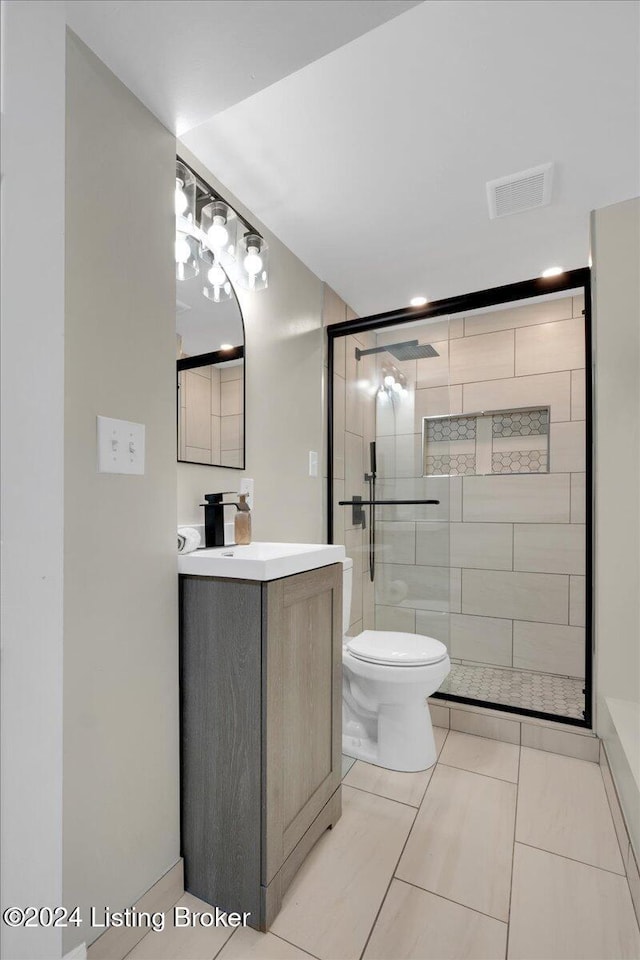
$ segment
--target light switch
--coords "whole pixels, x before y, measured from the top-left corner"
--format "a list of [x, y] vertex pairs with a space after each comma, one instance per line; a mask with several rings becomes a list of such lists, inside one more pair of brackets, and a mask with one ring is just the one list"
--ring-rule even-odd
[[97, 416], [97, 425], [98, 472], [122, 474], [143, 475], [145, 468], [145, 425], [106, 417]]
[[318, 477], [318, 453], [315, 451], [309, 451], [309, 477]]

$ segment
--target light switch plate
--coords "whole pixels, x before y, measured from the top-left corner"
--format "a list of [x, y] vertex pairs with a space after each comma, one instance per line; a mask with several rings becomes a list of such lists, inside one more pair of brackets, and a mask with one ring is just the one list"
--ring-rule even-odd
[[318, 477], [318, 453], [315, 451], [309, 451], [309, 477]]
[[98, 472], [137, 475], [143, 475], [145, 471], [145, 425], [106, 417], [97, 416], [97, 425]]

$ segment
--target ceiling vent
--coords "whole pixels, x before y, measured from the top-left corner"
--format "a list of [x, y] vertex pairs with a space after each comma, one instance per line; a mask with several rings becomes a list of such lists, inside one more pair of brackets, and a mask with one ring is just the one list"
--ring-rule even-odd
[[551, 199], [553, 164], [547, 163], [518, 173], [488, 182], [486, 186], [490, 218], [493, 219], [548, 205]]

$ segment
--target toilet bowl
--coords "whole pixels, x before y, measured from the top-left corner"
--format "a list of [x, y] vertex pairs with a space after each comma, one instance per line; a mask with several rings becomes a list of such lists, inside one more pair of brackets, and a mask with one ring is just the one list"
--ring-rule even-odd
[[416, 634], [387, 631], [366, 630], [355, 637], [345, 636], [349, 625], [352, 589], [353, 561], [347, 557], [343, 562], [343, 754], [389, 769], [410, 772], [427, 769], [436, 762], [436, 751], [427, 698], [437, 690], [450, 671], [450, 661], [445, 645], [436, 639]]

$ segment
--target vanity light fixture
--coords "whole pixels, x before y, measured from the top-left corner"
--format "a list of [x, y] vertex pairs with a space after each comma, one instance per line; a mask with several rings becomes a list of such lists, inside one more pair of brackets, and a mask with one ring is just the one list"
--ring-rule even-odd
[[176, 240], [175, 244], [176, 278], [182, 281], [197, 276], [201, 269], [207, 275], [202, 294], [216, 303], [233, 297], [232, 283], [251, 291], [263, 290], [268, 284], [268, 245], [258, 231], [186, 164], [177, 158], [174, 206], [176, 218]]
[[217, 257], [226, 268], [235, 262], [236, 252], [236, 236], [238, 221], [234, 211], [225, 201], [216, 199], [202, 207], [200, 215], [201, 228], [206, 235], [210, 249], [214, 251]]
[[553, 266], [545, 269], [541, 274], [542, 278], [549, 278], [561, 275], [565, 272], [563, 267], [557, 266]]
[[252, 291], [264, 289], [268, 286], [267, 268], [268, 264], [268, 247], [265, 241], [259, 234], [252, 232], [245, 232], [238, 240], [236, 266], [234, 274], [234, 278], [240, 287]]
[[175, 248], [176, 280], [183, 281], [198, 276], [199, 272], [199, 252], [197, 240], [188, 233], [178, 227], [176, 231]]
[[426, 297], [422, 296], [414, 296], [410, 301], [410, 306], [414, 307], [418, 307], [426, 305], [428, 301]]
[[206, 273], [206, 281], [203, 287], [202, 292], [205, 297], [216, 303], [232, 299], [232, 288], [226, 272], [215, 253], [207, 248], [200, 246], [200, 257], [203, 262]]
[[195, 177], [191, 170], [181, 161], [176, 160], [176, 181], [174, 201], [175, 215], [191, 222], [195, 221], [196, 193], [196, 182]]

